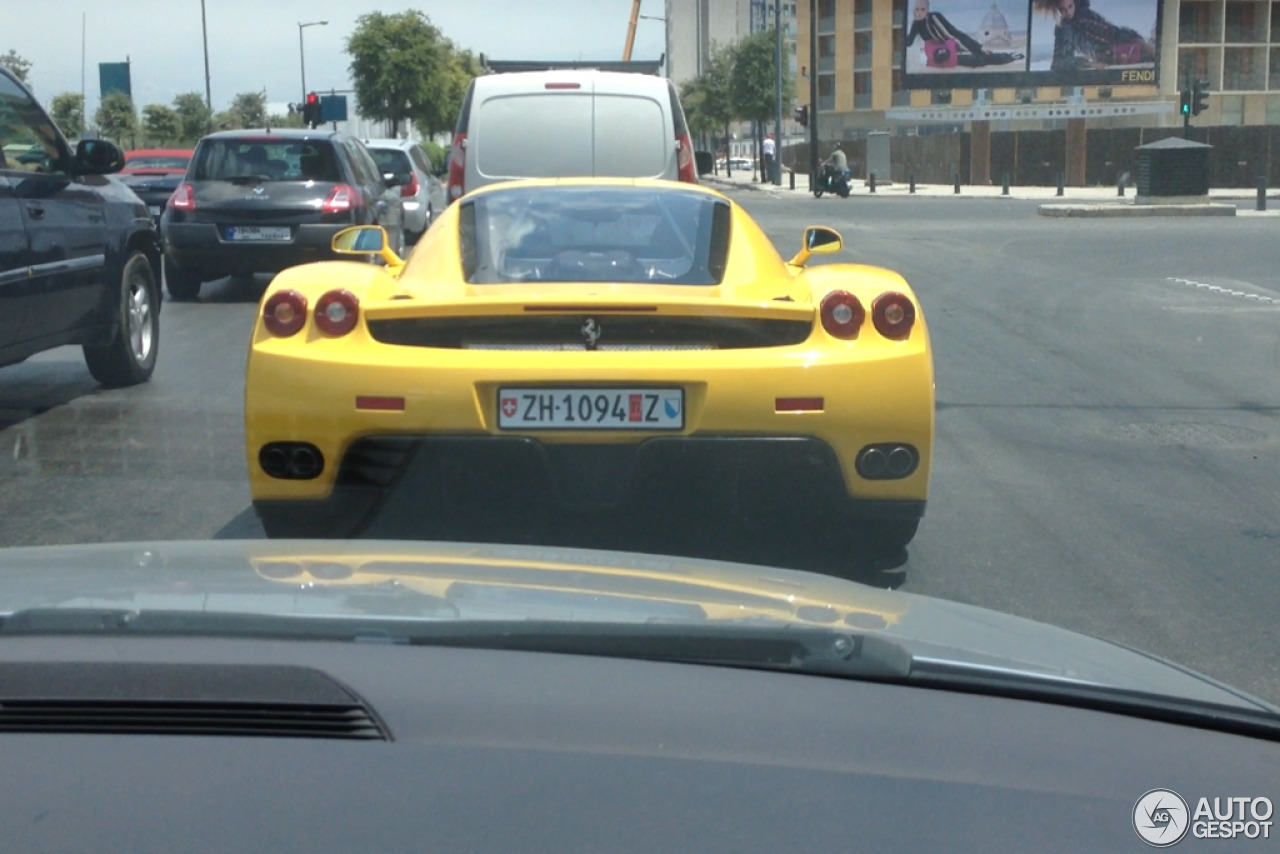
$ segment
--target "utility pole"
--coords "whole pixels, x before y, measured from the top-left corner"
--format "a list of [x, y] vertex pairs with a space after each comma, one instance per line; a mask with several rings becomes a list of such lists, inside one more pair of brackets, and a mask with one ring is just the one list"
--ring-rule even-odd
[[783, 79], [782, 58], [781, 0], [774, 0], [775, 58], [775, 94], [776, 104], [774, 146], [774, 155], [772, 159], [770, 179], [774, 185], [781, 186], [781, 163], [783, 132], [782, 122], [783, 108], [783, 100], [782, 83]]
[[202, 32], [203, 41], [206, 93], [206, 105], [209, 110], [212, 111], [211, 96], [211, 85], [208, 44], [206, 15], [205, 10], [205, 0], [201, 0]]
[[809, 67], [810, 101], [809, 120], [810, 171], [811, 187], [816, 186], [819, 160], [818, 139], [818, 97], [817, 0], [809, 0]]

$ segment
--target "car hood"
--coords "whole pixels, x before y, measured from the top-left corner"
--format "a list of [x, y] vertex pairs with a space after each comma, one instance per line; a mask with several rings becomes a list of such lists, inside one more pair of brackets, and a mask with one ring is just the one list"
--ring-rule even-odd
[[706, 631], [717, 627], [796, 627], [882, 637], [900, 646], [919, 661], [961, 664], [975, 673], [1014, 673], [1060, 684], [1096, 686], [1275, 713], [1280, 709], [1178, 665], [1114, 643], [986, 609], [801, 571], [688, 558], [564, 548], [420, 542], [229, 540], [0, 549], [0, 616], [41, 609], [99, 609], [402, 620], [546, 621], [572, 623], [695, 625]]

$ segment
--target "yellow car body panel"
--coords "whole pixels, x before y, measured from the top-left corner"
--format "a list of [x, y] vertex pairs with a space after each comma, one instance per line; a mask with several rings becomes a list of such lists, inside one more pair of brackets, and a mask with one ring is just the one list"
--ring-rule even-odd
[[[934, 426], [934, 379], [927, 324], [911, 287], [893, 271], [864, 265], [834, 264], [800, 267], [783, 261], [764, 232], [742, 209], [732, 205], [732, 239], [722, 284], [714, 286], [541, 282], [471, 285], [464, 280], [458, 228], [460, 204], [453, 204], [439, 217], [402, 267], [383, 268], [360, 261], [334, 261], [298, 266], [276, 276], [262, 300], [288, 288], [305, 296], [310, 309], [324, 292], [345, 288], [360, 300], [360, 321], [352, 332], [337, 338], [324, 334], [310, 315], [301, 332], [278, 338], [266, 329], [260, 309], [252, 335], [247, 371], [245, 407], [248, 472], [253, 500], [322, 500], [332, 493], [339, 462], [353, 441], [374, 435], [527, 436], [544, 443], [633, 443], [673, 433], [612, 430], [532, 431], [499, 430], [496, 410], [499, 387], [677, 387], [685, 391], [685, 424], [677, 436], [810, 437], [824, 441], [834, 452], [850, 499], [923, 502], [927, 497]], [[805, 341], [782, 346], [695, 350], [502, 350], [393, 345], [376, 341], [368, 325], [375, 321], [409, 317], [516, 316], [558, 312], [595, 315], [606, 329], [613, 316], [771, 318], [803, 321], [813, 327]], [[307, 441], [318, 448], [327, 464], [317, 478], [293, 481], [269, 476], [259, 463], [259, 450], [269, 442]], [[854, 463], [860, 448], [878, 442], [905, 442], [919, 449], [919, 464], [909, 476], [894, 481], [861, 478]], [[846, 341], [829, 335], [818, 318], [818, 302], [833, 289], [851, 292], [866, 307], [867, 317], [856, 338]], [[916, 322], [904, 341], [878, 335], [871, 321], [871, 301], [888, 290], [906, 295], [916, 305]], [[704, 188], [664, 181], [573, 180], [525, 182], [521, 185], [651, 186], [720, 195]], [[403, 411], [375, 411], [356, 408], [360, 396], [403, 398]], [[778, 398], [822, 398], [821, 411], [774, 411]], [[504, 191], [501, 183], [477, 191], [466, 198]]]

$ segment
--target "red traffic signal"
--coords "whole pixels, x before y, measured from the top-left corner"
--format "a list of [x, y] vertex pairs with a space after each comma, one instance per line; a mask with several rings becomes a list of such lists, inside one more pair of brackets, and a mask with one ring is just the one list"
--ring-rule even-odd
[[307, 126], [313, 128], [319, 125], [321, 121], [321, 105], [319, 95], [314, 92], [309, 92], [306, 96], [302, 111], [304, 120]]

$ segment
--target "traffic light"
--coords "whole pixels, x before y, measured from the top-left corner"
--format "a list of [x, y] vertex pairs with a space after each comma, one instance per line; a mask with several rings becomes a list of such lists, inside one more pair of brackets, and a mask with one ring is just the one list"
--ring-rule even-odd
[[319, 96], [314, 92], [310, 92], [306, 96], [302, 111], [305, 124], [310, 128], [315, 128], [321, 123], [321, 105]]
[[803, 127], [808, 127], [809, 121], [809, 109], [808, 105], [803, 105], [796, 108], [794, 114], [795, 121], [796, 121]]
[[1191, 115], [1192, 97], [1192, 93], [1190, 89], [1182, 89], [1180, 92], [1180, 116], [1187, 117]]
[[1191, 115], [1196, 116], [1207, 110], [1207, 101], [1209, 86], [1209, 80], [1202, 78], [1197, 78], [1192, 81], [1191, 100]]

